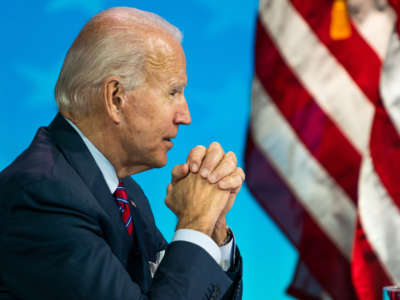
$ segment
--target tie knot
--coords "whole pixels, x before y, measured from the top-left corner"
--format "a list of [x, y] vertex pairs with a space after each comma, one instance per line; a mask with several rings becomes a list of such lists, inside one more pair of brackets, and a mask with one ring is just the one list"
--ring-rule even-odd
[[127, 200], [128, 198], [125, 186], [124, 185], [121, 180], [120, 182], [119, 180], [119, 184], [115, 192], [114, 191], [114, 196], [119, 198], [123, 198], [123, 199]]
[[118, 188], [122, 188], [125, 189], [125, 187], [122, 181], [120, 180], [119, 179]]

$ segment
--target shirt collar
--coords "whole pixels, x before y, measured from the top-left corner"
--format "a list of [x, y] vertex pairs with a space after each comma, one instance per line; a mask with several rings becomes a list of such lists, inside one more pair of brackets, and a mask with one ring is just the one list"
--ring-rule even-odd
[[93, 144], [79, 129], [70, 119], [64, 118], [74, 129], [79, 135], [82, 139], [95, 161], [101, 172], [111, 193], [113, 194], [117, 188], [119, 183], [119, 179], [113, 166], [109, 161]]

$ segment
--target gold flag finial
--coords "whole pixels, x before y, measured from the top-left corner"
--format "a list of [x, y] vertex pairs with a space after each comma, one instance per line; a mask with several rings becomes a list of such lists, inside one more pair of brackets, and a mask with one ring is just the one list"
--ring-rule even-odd
[[347, 9], [346, 0], [334, 0], [331, 13], [330, 35], [333, 40], [342, 40], [351, 37], [351, 26]]

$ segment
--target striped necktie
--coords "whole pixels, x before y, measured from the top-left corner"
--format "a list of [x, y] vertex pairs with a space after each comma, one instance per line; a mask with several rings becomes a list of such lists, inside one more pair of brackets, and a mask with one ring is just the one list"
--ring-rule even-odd
[[128, 197], [126, 189], [123, 184], [122, 181], [119, 181], [119, 184], [115, 192], [114, 191], [114, 196], [119, 207], [125, 227], [128, 232], [130, 236], [132, 236], [133, 226], [133, 222], [129, 204], [128, 201]]

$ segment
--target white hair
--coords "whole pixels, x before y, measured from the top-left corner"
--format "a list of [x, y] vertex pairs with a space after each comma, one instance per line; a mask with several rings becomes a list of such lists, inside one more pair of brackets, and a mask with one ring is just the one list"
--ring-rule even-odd
[[146, 78], [145, 61], [146, 57], [145, 34], [150, 28], [170, 34], [181, 43], [182, 34], [178, 29], [156, 14], [126, 7], [117, 7], [106, 10], [95, 16], [86, 24], [68, 51], [55, 88], [55, 97], [59, 110], [77, 116], [83, 116], [89, 114], [89, 100], [100, 95], [102, 84], [107, 77], [114, 76], [119, 77], [125, 90], [132, 90], [144, 82]]

